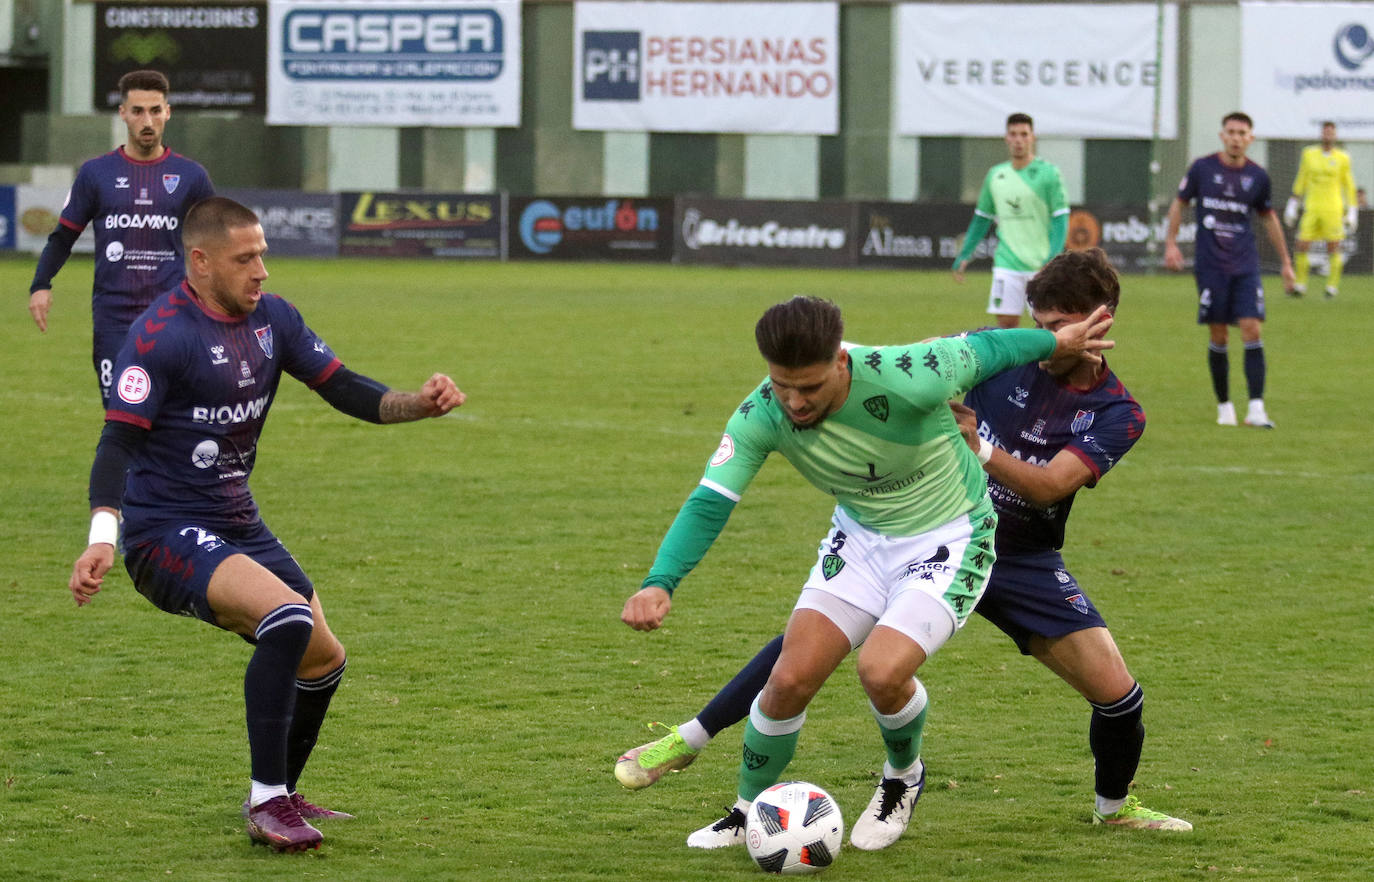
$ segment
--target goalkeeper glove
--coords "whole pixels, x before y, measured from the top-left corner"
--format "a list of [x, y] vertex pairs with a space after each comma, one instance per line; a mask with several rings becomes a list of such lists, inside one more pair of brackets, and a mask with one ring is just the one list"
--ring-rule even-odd
[[1298, 197], [1294, 196], [1287, 201], [1283, 216], [1285, 224], [1291, 228], [1296, 225], [1299, 215], [1301, 203]]
[[1345, 221], [1346, 231], [1346, 236], [1354, 235], [1358, 226], [1358, 208], [1352, 205], [1347, 210]]

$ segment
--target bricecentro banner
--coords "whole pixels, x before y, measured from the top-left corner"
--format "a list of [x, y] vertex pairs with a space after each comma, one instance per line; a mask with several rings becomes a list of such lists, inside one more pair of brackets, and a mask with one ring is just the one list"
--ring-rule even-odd
[[518, 126], [520, 120], [521, 44], [521, 7], [518, 0], [399, 0], [383, 3], [348, 0], [270, 0], [268, 46], [268, 123], [280, 125], [387, 125], [467, 127]]
[[[1002, 136], [1007, 115], [1019, 111], [1033, 115], [1037, 134], [1105, 138], [1147, 138], [1152, 136], [1156, 86], [1160, 89], [1159, 135], [1166, 138], [1176, 137], [1177, 43], [1177, 5], [1164, 4], [1160, 23], [1155, 4], [975, 4], [905, 4], [898, 6], [894, 72], [898, 132], [905, 135]], [[1162, 40], [1157, 51], [1157, 26], [1162, 24]]]
[[1374, 139], [1374, 7], [1367, 3], [1332, 4], [1320, 3], [1241, 3], [1241, 104], [1255, 117], [1256, 131], [1264, 138], [1317, 139], [1322, 120], [1333, 120], [1343, 139]]
[[577, 2], [575, 9], [573, 125], [575, 129], [643, 131], [833, 134], [838, 130], [838, 7], [836, 3]]
[[100, 2], [95, 6], [94, 62], [94, 106], [100, 112], [117, 107], [121, 101], [117, 86], [120, 77], [131, 70], [153, 68], [167, 74], [172, 90], [167, 102], [177, 110], [237, 110], [261, 113], [265, 110], [266, 36], [266, 14], [262, 6], [249, 3], [207, 3], [168, 5], [122, 2]]

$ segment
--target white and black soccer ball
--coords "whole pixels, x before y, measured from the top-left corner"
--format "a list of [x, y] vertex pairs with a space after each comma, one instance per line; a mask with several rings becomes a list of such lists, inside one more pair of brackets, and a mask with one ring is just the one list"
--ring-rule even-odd
[[791, 875], [817, 873], [829, 866], [840, 853], [844, 832], [841, 812], [835, 800], [822, 788], [806, 782], [789, 782], [775, 785], [761, 793], [754, 801], [748, 813], [746, 824], [746, 845], [751, 856], [765, 872]]

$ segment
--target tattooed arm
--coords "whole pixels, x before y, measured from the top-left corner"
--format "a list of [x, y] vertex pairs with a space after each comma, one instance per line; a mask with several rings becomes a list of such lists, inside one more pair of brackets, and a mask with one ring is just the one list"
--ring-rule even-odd
[[382, 396], [379, 407], [379, 421], [384, 424], [413, 421], [426, 418], [442, 416], [465, 402], [466, 396], [447, 375], [436, 373], [417, 392], [411, 393], [388, 390]]

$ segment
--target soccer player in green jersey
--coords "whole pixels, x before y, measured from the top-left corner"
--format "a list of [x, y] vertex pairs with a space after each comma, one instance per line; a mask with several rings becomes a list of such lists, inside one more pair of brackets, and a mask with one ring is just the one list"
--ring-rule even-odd
[[968, 263], [993, 222], [997, 224], [998, 244], [993, 257], [993, 280], [987, 310], [1002, 328], [1016, 328], [1026, 307], [1025, 287], [1030, 278], [1052, 257], [1063, 250], [1067, 234], [1069, 212], [1059, 168], [1035, 156], [1035, 138], [1031, 116], [1015, 112], [1007, 118], [1005, 139], [1010, 159], [991, 168], [986, 175], [962, 249], [953, 264], [954, 280], [962, 284]]
[[736, 803], [723, 818], [689, 835], [688, 846], [714, 848], [742, 843], [746, 811], [756, 796], [777, 781], [792, 758], [809, 701], [846, 656], [861, 645], [856, 668], [887, 750], [882, 779], [868, 809], [850, 833], [855, 848], [877, 850], [897, 841], [907, 825], [925, 780], [920, 750], [928, 697], [915, 672], [964, 622], [983, 593], [995, 556], [993, 536], [997, 521], [979, 459], [964, 441], [948, 403], [983, 380], [1016, 365], [1046, 360], [1055, 363], [1114, 346], [1102, 338], [1113, 321], [1105, 307], [1056, 330], [997, 330], [903, 346], [842, 348], [843, 321], [838, 306], [814, 297], [797, 297], [768, 309], [755, 327], [756, 342], [768, 366], [768, 378], [749, 394], [730, 418], [720, 445], [665, 536], [647, 578], [623, 606], [622, 621], [639, 631], [658, 629], [671, 608], [673, 591], [713, 544], [742, 494], [771, 452], [780, 452], [808, 482], [837, 499], [831, 529], [825, 538], [787, 626], [779, 658], [751, 710], [745, 732]]

